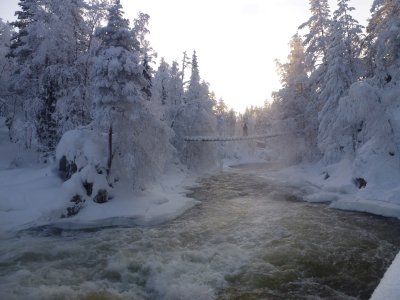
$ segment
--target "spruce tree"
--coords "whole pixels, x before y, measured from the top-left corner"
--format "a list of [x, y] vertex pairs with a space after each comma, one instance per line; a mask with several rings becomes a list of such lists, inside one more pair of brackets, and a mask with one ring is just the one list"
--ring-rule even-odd
[[348, 6], [349, 0], [340, 0], [338, 3], [338, 8], [334, 13], [334, 19], [332, 24], [329, 48], [327, 54], [326, 73], [324, 74], [319, 97], [323, 107], [319, 114], [320, 126], [319, 124], [318, 143], [319, 147], [322, 151], [326, 162], [334, 162], [341, 158], [340, 148], [335, 139], [337, 139], [334, 127], [339, 99], [347, 94], [350, 87], [357, 79], [360, 74], [360, 70], [361, 66], [359, 58], [360, 52], [359, 34], [361, 34], [362, 28], [357, 21], [353, 19], [350, 13], [354, 8]]
[[143, 76], [145, 80], [145, 84], [142, 89], [145, 99], [150, 100], [151, 98], [153, 68], [152, 70], [151, 64], [153, 63], [153, 59], [157, 56], [146, 37], [150, 32], [148, 29], [148, 27], [150, 16], [144, 13], [139, 13], [138, 17], [134, 20], [134, 24], [132, 30], [137, 40], [137, 49], [140, 54], [141, 63], [143, 70]]
[[139, 55], [137, 49], [137, 41], [134, 37], [129, 27], [129, 21], [123, 18], [122, 6], [119, 0], [116, 0], [113, 5], [109, 8], [108, 22], [106, 26], [98, 29], [96, 36], [101, 40], [101, 46], [97, 54], [96, 77], [96, 87], [97, 93], [95, 111], [95, 120], [100, 130], [106, 130], [108, 137], [107, 173], [111, 172], [112, 163], [115, 153], [115, 144], [123, 141], [113, 141], [115, 129], [121, 130], [129, 124], [130, 115], [134, 113], [133, 108], [135, 102], [140, 102], [142, 99], [140, 91], [143, 86], [144, 79], [142, 74], [142, 70], [139, 66]]
[[299, 27], [301, 29], [308, 28], [309, 32], [305, 35], [304, 44], [306, 47], [306, 52], [307, 58], [306, 63], [312, 72], [314, 70], [320, 65], [324, 63], [326, 59], [326, 53], [328, 48], [329, 40], [329, 33], [331, 20], [330, 15], [330, 10], [328, 0], [310, 0], [310, 9], [311, 15], [310, 19]]
[[310, 99], [309, 80], [307, 73], [305, 48], [304, 50], [303, 42], [300, 36], [295, 34], [289, 44], [291, 49], [285, 64], [278, 64], [282, 86], [284, 86], [277, 92], [273, 93], [274, 103], [277, 109], [278, 119], [274, 131], [279, 132], [291, 133], [294, 135], [300, 135], [307, 141], [309, 140], [310, 128], [313, 124], [309, 116]]
[[106, 168], [109, 180], [120, 176], [128, 181], [134, 188], [143, 187], [145, 182], [164, 171], [165, 164], [171, 159], [172, 148], [169, 142], [170, 134], [166, 126], [156, 120], [149, 110], [142, 91], [148, 82], [143, 73], [144, 68], [141, 62], [141, 54], [137, 37], [134, 35], [134, 31], [129, 28], [129, 22], [123, 18], [123, 13], [120, 1], [116, 0], [110, 8], [107, 25], [97, 30], [97, 36], [102, 42], [97, 54], [95, 70], [95, 109], [94, 113], [95, 123], [100, 135], [105, 132], [107, 136], [107, 157]]
[[388, 68], [397, 62], [399, 58], [400, 40], [398, 29], [400, 26], [400, 21], [399, 17], [400, 13], [400, 2], [397, 0], [380, 0], [378, 1], [374, 1], [372, 9], [372, 16], [369, 21], [367, 28], [367, 35], [364, 44], [364, 49], [366, 53], [366, 59], [369, 65], [369, 75], [377, 75], [381, 84], [385, 84], [391, 77], [389, 73]]
[[328, 0], [310, 0], [310, 8], [311, 16], [309, 20], [298, 27], [301, 29], [308, 27], [309, 31], [305, 36], [304, 42], [306, 57], [306, 65], [309, 76], [308, 86], [310, 87], [309, 101], [306, 107], [306, 115], [308, 120], [305, 128], [306, 146], [309, 160], [314, 160], [319, 159], [320, 154], [317, 145], [318, 125], [318, 114], [323, 106], [319, 94], [321, 90], [324, 75], [327, 69], [327, 53], [329, 45], [329, 41], [331, 25], [330, 11], [328, 3]]
[[191, 65], [191, 76], [189, 82], [188, 90], [187, 95], [187, 100], [186, 98], [187, 103], [192, 103], [199, 100], [200, 99], [201, 87], [200, 77], [199, 73], [199, 69], [196, 51], [194, 51], [192, 56]]

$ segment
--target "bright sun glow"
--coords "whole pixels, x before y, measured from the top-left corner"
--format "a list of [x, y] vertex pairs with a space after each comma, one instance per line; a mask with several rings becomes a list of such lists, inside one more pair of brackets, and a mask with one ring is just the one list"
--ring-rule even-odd
[[[222, 97], [228, 105], [238, 111], [243, 111], [246, 106], [254, 105], [261, 106], [265, 100], [271, 100], [271, 92], [278, 89], [280, 85], [276, 70], [275, 59], [285, 61], [288, 51], [288, 43], [292, 35], [296, 33], [297, 27], [309, 18], [309, 4], [307, 0], [234, 0], [230, 1], [214, 0], [191, 1], [183, 0], [121, 0], [126, 16], [131, 20], [141, 11], [150, 14], [150, 40], [154, 49], [158, 52], [159, 58], [164, 57], [169, 63], [173, 60], [181, 61], [185, 49], [190, 55], [193, 50], [198, 52], [200, 71], [200, 75], [208, 82], [218, 98]], [[350, 4], [357, 8], [353, 15], [364, 25], [373, 0], [354, 0]], [[9, 20], [13, 20], [13, 13], [17, 8], [17, 0], [0, 0], [0, 17]], [[330, 0], [331, 8], [335, 8], [336, 0]]]

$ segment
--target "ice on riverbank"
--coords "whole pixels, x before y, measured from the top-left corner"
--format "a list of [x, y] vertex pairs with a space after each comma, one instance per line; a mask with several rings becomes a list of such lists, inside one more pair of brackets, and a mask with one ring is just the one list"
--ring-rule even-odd
[[[272, 178], [284, 184], [300, 188], [305, 191], [304, 201], [313, 202], [330, 202], [330, 207], [345, 210], [365, 212], [383, 216], [400, 218], [400, 188], [397, 186], [400, 181], [400, 173], [392, 163], [383, 161], [379, 162], [379, 167], [373, 165], [360, 172], [360, 170], [355, 171], [353, 164], [350, 160], [343, 160], [336, 164], [327, 166], [321, 163], [317, 164], [304, 164], [290, 167], [277, 171], [266, 174], [266, 177]], [[365, 180], [365, 186], [359, 186], [363, 184], [362, 180]]]

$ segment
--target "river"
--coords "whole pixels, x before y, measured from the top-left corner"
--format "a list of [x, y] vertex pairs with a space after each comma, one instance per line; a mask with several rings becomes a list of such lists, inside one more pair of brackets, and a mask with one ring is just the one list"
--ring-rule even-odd
[[199, 186], [192, 189], [190, 196], [202, 202], [178, 218], [165, 224], [147, 227], [136, 226], [92, 229], [88, 230], [64, 230], [49, 226], [22, 231], [3, 238], [0, 242], [0, 299], [190, 299], [368, 299], [394, 257], [400, 248], [400, 220], [383, 218], [361, 213], [347, 212], [331, 209], [326, 204], [312, 204], [301, 201], [304, 192], [297, 189], [278, 185], [261, 176], [265, 166], [239, 168], [204, 179]]

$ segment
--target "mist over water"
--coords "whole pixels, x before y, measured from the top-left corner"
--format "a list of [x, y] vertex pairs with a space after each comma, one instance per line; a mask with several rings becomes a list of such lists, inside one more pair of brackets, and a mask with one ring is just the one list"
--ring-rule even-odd
[[317, 299], [368, 299], [394, 257], [400, 248], [400, 221], [376, 217], [371, 215], [333, 210], [322, 204], [312, 204], [301, 201], [304, 191], [277, 185], [258, 175], [265, 171], [266, 165], [251, 165], [238, 168], [203, 180], [200, 186], [192, 189], [191, 195], [202, 203], [170, 223], [149, 227], [109, 228], [75, 231], [67, 231], [50, 227], [25, 231], [0, 240], [0, 299]]

